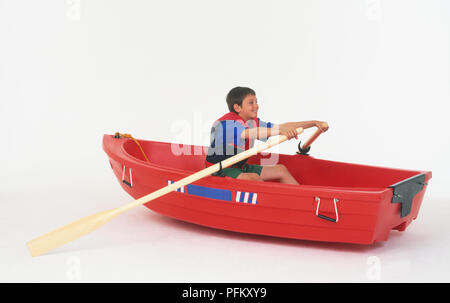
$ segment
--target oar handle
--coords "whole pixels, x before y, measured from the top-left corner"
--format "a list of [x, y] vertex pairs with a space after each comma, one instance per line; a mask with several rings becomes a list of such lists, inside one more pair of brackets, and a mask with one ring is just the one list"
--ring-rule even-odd
[[323, 132], [319, 127], [312, 136], [303, 144], [302, 149], [305, 150], [309, 147], [311, 146], [311, 145]]
[[320, 122], [320, 127], [318, 127], [316, 131], [304, 144], [301, 148], [301, 149], [306, 151], [317, 138], [324, 132], [328, 130], [328, 124], [325, 122]]

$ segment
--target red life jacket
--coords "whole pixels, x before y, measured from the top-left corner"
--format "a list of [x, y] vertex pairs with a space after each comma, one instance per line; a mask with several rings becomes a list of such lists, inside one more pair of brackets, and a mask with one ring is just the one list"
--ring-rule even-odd
[[[250, 128], [246, 121], [241, 117], [237, 114], [233, 112], [228, 112], [230, 113], [225, 114], [214, 123], [215, 124], [218, 122], [229, 120], [236, 121], [242, 124], [246, 129]], [[252, 144], [254, 140], [255, 139], [249, 140], [251, 139], [245, 139], [245, 150], [248, 150]], [[255, 127], [259, 127], [259, 118], [255, 118], [251, 120], [253, 120]], [[206, 160], [205, 162], [207, 167], [208, 167], [217, 163], [212, 163]], [[242, 161], [237, 164], [245, 163], [247, 161], [245, 160]], [[234, 155], [230, 155], [229, 157], [233, 156]]]

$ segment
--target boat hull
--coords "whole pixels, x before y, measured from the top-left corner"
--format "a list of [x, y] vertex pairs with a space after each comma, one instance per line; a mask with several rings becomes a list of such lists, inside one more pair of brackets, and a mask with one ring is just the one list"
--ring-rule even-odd
[[[387, 240], [392, 229], [403, 231], [417, 217], [426, 189], [426, 185], [413, 197], [410, 212], [405, 216], [401, 217], [402, 203], [393, 203], [394, 189], [389, 186], [418, 175], [424, 175], [426, 184], [431, 177], [431, 172], [394, 169], [321, 160], [306, 155], [277, 155], [277, 163], [284, 164], [302, 185], [281, 184], [276, 180], [263, 182], [238, 180], [227, 177], [209, 176], [145, 204], [146, 207], [162, 215], [188, 222], [214, 228], [245, 233], [306, 240], [367, 244]], [[103, 147], [108, 156], [111, 167], [122, 188], [134, 198], [139, 198], [204, 168], [205, 147], [185, 146], [185, 153], [177, 156], [171, 143], [140, 140], [144, 150], [150, 160], [150, 164], [144, 161], [135, 143], [125, 138], [115, 138], [111, 135], [104, 135], [103, 140]], [[250, 163], [258, 163], [274, 155], [256, 156], [249, 159]]]

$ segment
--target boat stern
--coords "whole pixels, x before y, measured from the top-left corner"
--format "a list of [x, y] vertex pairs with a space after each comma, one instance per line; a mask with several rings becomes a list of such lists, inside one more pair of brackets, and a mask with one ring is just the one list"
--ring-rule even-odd
[[373, 242], [386, 241], [388, 238], [391, 230], [405, 231], [411, 222], [417, 218], [426, 190], [428, 183], [432, 176], [432, 172], [421, 172], [411, 177], [407, 178], [388, 187], [388, 189], [382, 196], [379, 207], [377, 220], [374, 231]]

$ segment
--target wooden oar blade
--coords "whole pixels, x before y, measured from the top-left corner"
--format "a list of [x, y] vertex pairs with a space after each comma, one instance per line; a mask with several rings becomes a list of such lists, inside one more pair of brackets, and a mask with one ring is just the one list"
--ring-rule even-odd
[[55, 230], [43, 235], [28, 242], [27, 241], [27, 246], [32, 256], [38, 256], [89, 233], [99, 228], [122, 212], [118, 209], [113, 209], [94, 214], [80, 219]]

